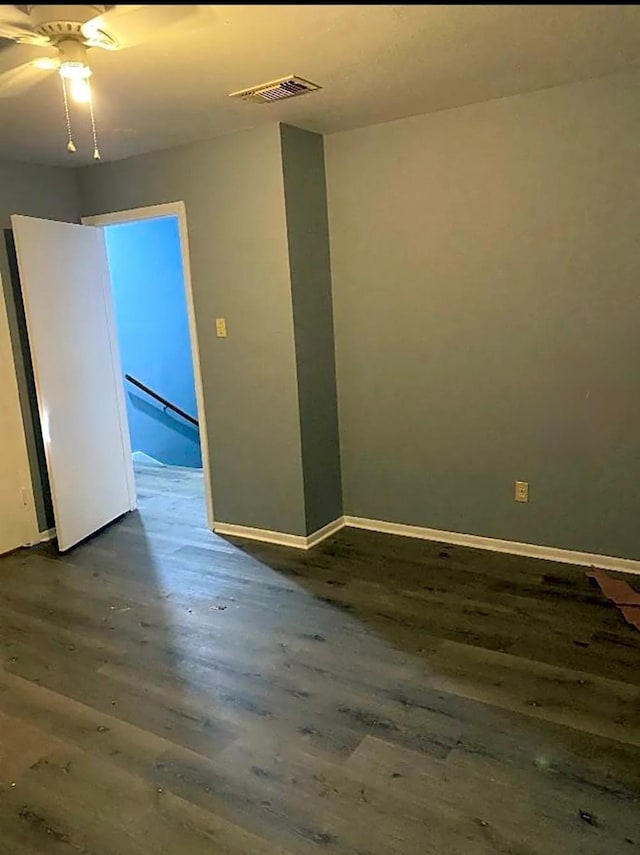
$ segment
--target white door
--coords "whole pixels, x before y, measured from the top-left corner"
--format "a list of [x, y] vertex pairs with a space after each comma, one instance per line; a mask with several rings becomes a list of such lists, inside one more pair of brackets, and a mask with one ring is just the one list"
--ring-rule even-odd
[[12, 220], [50, 484], [59, 549], [63, 552], [135, 506], [135, 491], [130, 444], [113, 313], [108, 264], [102, 231], [96, 228], [14, 215]]

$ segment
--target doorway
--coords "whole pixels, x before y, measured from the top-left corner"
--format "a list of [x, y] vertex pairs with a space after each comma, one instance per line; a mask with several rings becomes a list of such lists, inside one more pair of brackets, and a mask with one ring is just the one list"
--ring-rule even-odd
[[193, 308], [184, 204], [174, 203], [82, 219], [83, 223], [103, 228], [110, 275], [116, 337], [120, 353], [120, 366], [130, 436], [138, 505], [143, 506], [149, 502], [169, 501], [178, 494], [193, 499], [195, 513], [198, 502], [206, 514], [208, 528], [214, 527], [197, 340]]
[[[127, 415], [125, 380], [121, 369], [112, 288], [103, 225], [161, 217], [177, 216], [197, 412], [195, 417], [184, 411], [183, 416], [197, 426], [203, 441], [201, 451], [204, 500], [207, 527], [213, 530], [214, 520], [204, 407], [191, 284], [184, 204], [173, 204], [97, 217], [94, 223], [81, 225], [17, 215], [11, 217], [15, 250], [16, 272], [24, 314], [26, 338], [20, 343], [33, 369], [33, 396], [29, 397], [28, 410], [41, 441], [47, 478], [37, 478], [38, 468], [30, 458], [35, 491], [48, 485], [58, 548], [65, 552], [137, 506], [137, 501]], [[170, 400], [159, 402], [168, 409]]]

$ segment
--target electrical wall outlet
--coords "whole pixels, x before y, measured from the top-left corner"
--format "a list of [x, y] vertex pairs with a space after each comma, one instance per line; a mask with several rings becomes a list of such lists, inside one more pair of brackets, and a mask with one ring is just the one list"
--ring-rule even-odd
[[515, 493], [514, 497], [516, 502], [528, 503], [529, 499], [529, 483], [525, 481], [521, 481], [515, 480]]
[[227, 333], [226, 322], [224, 318], [215, 318], [216, 330], [216, 337], [227, 337]]

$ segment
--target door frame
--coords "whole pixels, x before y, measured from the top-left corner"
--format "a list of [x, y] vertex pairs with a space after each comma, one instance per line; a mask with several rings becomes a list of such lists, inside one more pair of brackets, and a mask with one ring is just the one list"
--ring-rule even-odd
[[[0, 247], [0, 332], [0, 381], [4, 387], [4, 402], [6, 431], [3, 436], [3, 454], [14, 461], [13, 474], [15, 475], [16, 503], [12, 509], [2, 508], [0, 512], [9, 516], [12, 510], [16, 514], [12, 524], [20, 523], [15, 529], [16, 537], [10, 542], [0, 542], [0, 556], [24, 546], [31, 546], [41, 541], [49, 539], [47, 532], [40, 532], [35, 503], [34, 489], [28, 450], [26, 431], [17, 366], [11, 338], [10, 315], [11, 309], [5, 296], [4, 285], [2, 277], [4, 265], [4, 247]], [[10, 275], [7, 275], [8, 287], [11, 287]]]
[[183, 201], [178, 201], [82, 217], [81, 221], [83, 225], [103, 227], [109, 225], [120, 224], [172, 216], [177, 217], [181, 250], [185, 297], [187, 309], [199, 429], [204, 481], [205, 502], [208, 528], [213, 531], [215, 521], [207, 425], [205, 410], [199, 345], [195, 317], [187, 224], [186, 207]]

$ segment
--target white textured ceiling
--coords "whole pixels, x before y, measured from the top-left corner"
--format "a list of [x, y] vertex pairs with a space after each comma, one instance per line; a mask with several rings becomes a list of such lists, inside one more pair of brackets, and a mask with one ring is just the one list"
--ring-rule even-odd
[[[236, 5], [202, 7], [191, 25], [180, 25], [140, 46], [114, 53], [93, 49], [90, 56], [102, 159], [111, 160], [282, 120], [318, 132], [329, 133], [621, 71], [640, 64], [640, 5], [411, 5]], [[75, 165], [92, 160], [86, 107], [73, 107], [78, 152], [67, 155], [61, 92], [58, 76], [53, 74], [21, 98], [0, 100], [0, 157]], [[323, 90], [281, 103], [262, 105], [230, 100], [229, 92], [294, 73], [322, 85]], [[7, 65], [5, 51], [0, 54], [0, 70]], [[17, 59], [22, 48], [12, 48]]]

